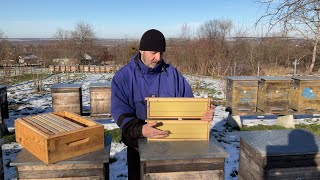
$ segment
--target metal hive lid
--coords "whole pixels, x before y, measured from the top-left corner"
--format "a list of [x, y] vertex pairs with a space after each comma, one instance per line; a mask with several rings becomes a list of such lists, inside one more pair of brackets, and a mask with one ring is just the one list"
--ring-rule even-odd
[[58, 83], [60, 84], [56, 84], [52, 85], [51, 89], [66, 88], [81, 88], [82, 84], [68, 84]]
[[257, 81], [260, 79], [254, 76], [226, 76], [225, 79], [236, 80], [251, 81]]
[[290, 78], [293, 78], [291, 79], [298, 80], [320, 80], [320, 77], [314, 76], [294, 76]]
[[276, 76], [260, 76], [257, 78], [261, 78], [259, 79], [267, 81], [270, 80], [285, 81], [289, 81], [292, 79], [288, 77]]
[[320, 150], [320, 137], [313, 134], [305, 130], [301, 129], [296, 129], [292, 130], [277, 130], [255, 131], [239, 132], [239, 135], [242, 140], [249, 144], [249, 145], [263, 156], [273, 156], [294, 155], [313, 154], [317, 154]]
[[107, 83], [90, 83], [89, 87], [111, 87], [111, 83], [109, 82], [105, 82]]

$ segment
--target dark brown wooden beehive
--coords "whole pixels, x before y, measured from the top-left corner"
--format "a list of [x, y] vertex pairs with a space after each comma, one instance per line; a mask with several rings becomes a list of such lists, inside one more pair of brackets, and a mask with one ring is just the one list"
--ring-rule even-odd
[[299, 112], [310, 113], [319, 112], [320, 110], [320, 77], [304, 76], [295, 76], [297, 77], [292, 77], [293, 81], [290, 90], [290, 95], [289, 104], [290, 108], [291, 108]]
[[226, 77], [226, 107], [230, 109], [231, 109], [233, 115], [238, 115], [249, 114], [253, 112], [256, 112], [257, 101], [258, 87], [258, 83], [259, 79], [255, 77], [251, 76], [228, 76], [230, 77]]
[[287, 77], [269, 76], [260, 76], [260, 82], [259, 80], [258, 90], [257, 109], [265, 113], [272, 113], [276, 114], [283, 113], [287, 113], [289, 109], [289, 92], [291, 85], [292, 79]]

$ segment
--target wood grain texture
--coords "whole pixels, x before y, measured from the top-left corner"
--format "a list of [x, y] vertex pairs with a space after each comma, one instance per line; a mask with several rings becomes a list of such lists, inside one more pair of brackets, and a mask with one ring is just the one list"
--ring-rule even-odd
[[258, 109], [266, 113], [272, 113], [276, 114], [281, 113], [287, 113], [289, 108], [289, 93], [291, 80], [286, 81], [280, 80], [282, 81], [271, 80], [267, 80], [269, 81], [263, 81], [259, 82], [258, 96], [257, 105], [257, 109]]
[[111, 100], [111, 88], [109, 87], [90, 87], [90, 103], [91, 107], [90, 112], [91, 110], [91, 115], [108, 114], [110, 114]]
[[158, 125], [154, 127], [162, 130], [166, 130], [170, 131], [170, 133], [168, 137], [164, 138], [148, 138], [148, 140], [153, 141], [163, 141], [184, 140], [202, 140], [209, 141], [209, 131], [210, 126], [208, 121], [194, 120], [147, 120], [148, 123], [157, 122], [158, 122]]
[[209, 110], [210, 106], [210, 98], [146, 98], [147, 104], [147, 117], [148, 119], [153, 118], [192, 118], [196, 119], [197, 118], [201, 118], [205, 112]]
[[[56, 162], [80, 155], [98, 150], [104, 147], [104, 126], [91, 120], [84, 118], [73, 113], [65, 112], [58, 112], [53, 115], [53, 114], [40, 115], [27, 117], [15, 120], [16, 136], [16, 141], [27, 149], [31, 153], [47, 164]], [[62, 123], [57, 123], [60, 119], [64, 119]], [[80, 126], [77, 124], [82, 124], [85, 126]], [[67, 123], [67, 121], [72, 121], [71, 123]]]

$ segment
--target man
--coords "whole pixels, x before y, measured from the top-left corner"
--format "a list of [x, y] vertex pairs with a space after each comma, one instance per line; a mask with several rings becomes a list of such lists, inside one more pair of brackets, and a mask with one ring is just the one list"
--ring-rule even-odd
[[[148, 137], [157, 138], [167, 137], [170, 132], [160, 130], [153, 127], [157, 124], [155, 123], [146, 124], [144, 120], [147, 118], [145, 99], [147, 97], [194, 97], [190, 86], [183, 76], [172, 66], [164, 62], [163, 57], [166, 47], [166, 43], [164, 35], [159, 31], [154, 29], [150, 29], [143, 34], [140, 41], [139, 50], [133, 57], [129, 63], [116, 72], [112, 80], [111, 89], [111, 113], [113, 117], [122, 131], [122, 141], [127, 145], [128, 177], [129, 180], [140, 179], [140, 158], [138, 150], [138, 138]], [[212, 120], [213, 108], [204, 117], [203, 119]]]

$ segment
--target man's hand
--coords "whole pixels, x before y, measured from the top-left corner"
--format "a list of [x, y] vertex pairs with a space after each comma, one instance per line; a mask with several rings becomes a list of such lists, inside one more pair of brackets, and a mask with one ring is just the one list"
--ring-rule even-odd
[[209, 110], [203, 114], [203, 118], [202, 116], [201, 120], [206, 121], [212, 121], [213, 120], [214, 110], [215, 106], [211, 105]]
[[142, 134], [144, 137], [151, 138], [163, 138], [169, 136], [170, 131], [166, 131], [160, 130], [154, 127], [155, 126], [157, 125], [157, 122], [150, 122], [152, 123], [148, 123], [142, 126]]

